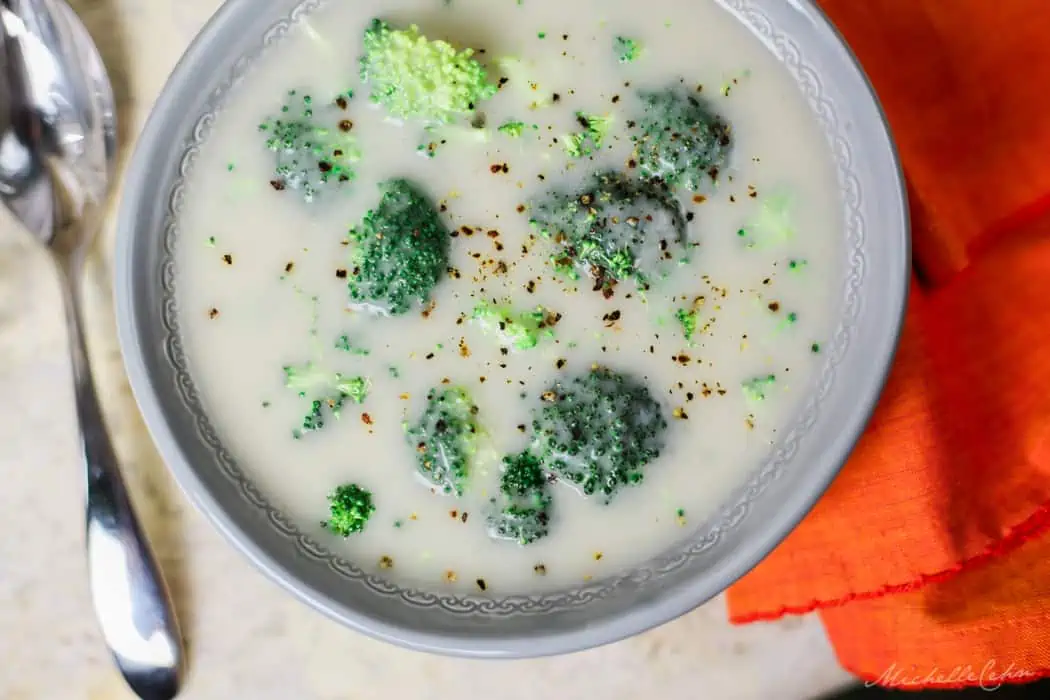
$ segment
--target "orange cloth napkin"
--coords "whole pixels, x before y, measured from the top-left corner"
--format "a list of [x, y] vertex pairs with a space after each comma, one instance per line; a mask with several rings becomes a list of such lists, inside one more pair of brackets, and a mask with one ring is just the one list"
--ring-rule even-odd
[[819, 609], [842, 665], [859, 676], [885, 685], [913, 688], [1022, 682], [1050, 674], [1050, 534], [1050, 418], [1050, 6], [1043, 0], [819, 0], [857, 54], [881, 99], [900, 150], [912, 203], [915, 268], [911, 300], [899, 355], [877, 412], [853, 456], [822, 500], [782, 545], [729, 591], [730, 618], [739, 623]]

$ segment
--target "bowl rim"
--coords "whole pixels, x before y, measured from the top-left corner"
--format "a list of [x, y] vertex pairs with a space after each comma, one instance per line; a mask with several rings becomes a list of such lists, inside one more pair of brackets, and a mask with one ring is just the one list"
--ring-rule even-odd
[[[886, 335], [874, 352], [879, 364], [868, 385], [874, 389], [870, 400], [851, 414], [838, 439], [825, 450], [819, 468], [809, 470], [765, 521], [766, 528], [723, 557], [714, 575], [651, 600], [640, 601], [608, 620], [567, 631], [537, 631], [526, 636], [474, 639], [407, 629], [372, 616], [368, 611], [343, 604], [295, 576], [231, 518], [195, 472], [168, 422], [140, 343], [140, 321], [133, 302], [133, 247], [138, 228], [134, 223], [135, 211], [144, 194], [145, 175], [151, 164], [148, 151], [140, 144], [153, 143], [162, 136], [161, 114], [176, 108], [173, 87], [189, 78], [192, 59], [249, 0], [226, 0], [187, 46], [154, 103], [126, 169], [117, 218], [113, 288], [119, 341], [131, 389], [149, 432], [162, 459], [186, 497], [228, 541], [270, 579], [320, 613], [363, 634], [407, 648], [441, 654], [482, 658], [514, 658], [548, 656], [588, 649], [630, 637], [666, 623], [690, 611], [719, 594], [761, 562], [805, 517], [836, 477], [862, 435], [874, 411], [891, 370], [901, 336], [910, 289], [911, 251], [911, 224], [907, 192], [897, 146], [892, 137], [886, 115], [869, 79], [849, 45], [815, 0], [795, 0], [796, 9], [823, 26], [838, 43], [865, 91], [880, 133], [874, 134], [888, 150], [894, 183], [886, 189], [899, 197], [899, 217], [893, 233], [899, 234], [904, 269], [900, 275], [901, 288], [885, 290], [894, 323], [892, 333]], [[713, 0], [729, 11], [742, 0]]]

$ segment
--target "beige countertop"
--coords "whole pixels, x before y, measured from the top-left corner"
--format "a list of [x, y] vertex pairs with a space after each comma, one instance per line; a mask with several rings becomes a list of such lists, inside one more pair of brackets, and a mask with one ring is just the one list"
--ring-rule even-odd
[[[173, 591], [187, 640], [191, 667], [183, 696], [189, 700], [356, 700], [368, 698], [636, 698], [640, 697], [784, 700], [811, 698], [850, 681], [836, 663], [818, 620], [806, 617], [733, 629], [726, 621], [723, 601], [717, 600], [675, 622], [635, 639], [567, 657], [519, 662], [485, 662], [433, 657], [391, 647], [345, 630], [292, 599], [250, 566], [185, 500], [160, 461], [138, 414], [121, 365], [110, 296], [113, 217], [109, 216], [102, 243], [90, 264], [88, 285], [89, 343], [104, 406], [134, 497]], [[126, 700], [132, 697], [113, 668], [96, 629], [89, 600], [83, 555], [82, 478], [78, 458], [71, 388], [59, 296], [48, 262], [8, 218], [0, 218], [0, 522], [0, 700]], [[73, 0], [98, 43], [113, 76], [119, 102], [124, 161], [168, 73], [190, 40], [219, 4], [219, 0]]]

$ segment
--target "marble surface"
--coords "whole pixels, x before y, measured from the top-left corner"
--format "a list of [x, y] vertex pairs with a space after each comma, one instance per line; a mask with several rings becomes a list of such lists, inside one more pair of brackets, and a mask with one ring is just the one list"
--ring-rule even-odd
[[[635, 639], [567, 657], [519, 662], [485, 662], [436, 658], [391, 647], [347, 631], [288, 597], [255, 570], [185, 501], [156, 453], [132, 399], [117, 346], [110, 289], [113, 206], [103, 236], [90, 262], [87, 284], [89, 344], [105, 411], [135, 499], [172, 588], [187, 639], [191, 667], [183, 696], [189, 700], [343, 700], [373, 698], [567, 698], [708, 697], [723, 700], [814, 698], [851, 680], [837, 665], [818, 620], [806, 617], [733, 629], [726, 621], [723, 601], [717, 600], [675, 622]], [[96, 629], [89, 602], [83, 557], [82, 480], [76, 447], [72, 396], [59, 296], [48, 262], [8, 218], [0, 219], [0, 533], [0, 700], [125, 700], [133, 697], [112, 667]], [[219, 4], [219, 0], [74, 0], [73, 4], [89, 26], [113, 75], [120, 106], [122, 166], [155, 98], [186, 45]]]

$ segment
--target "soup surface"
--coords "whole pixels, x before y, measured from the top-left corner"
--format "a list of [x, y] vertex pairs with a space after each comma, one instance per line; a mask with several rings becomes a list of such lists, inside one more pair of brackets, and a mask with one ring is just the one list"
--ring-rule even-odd
[[[228, 449], [268, 498], [333, 551], [364, 568], [410, 585], [457, 592], [522, 593], [613, 575], [660, 553], [691, 534], [768, 455], [815, 381], [837, 310], [842, 273], [841, 208], [829, 147], [794, 82], [759, 40], [714, 1], [542, 0], [356, 0], [331, 3], [302, 19], [230, 94], [187, 182], [177, 254], [179, 318], [185, 347], [205, 408]], [[454, 84], [397, 74], [434, 69], [433, 56], [455, 62]], [[415, 43], [410, 24], [428, 38], [475, 50], [472, 59]], [[477, 94], [459, 93], [481, 68]]]

